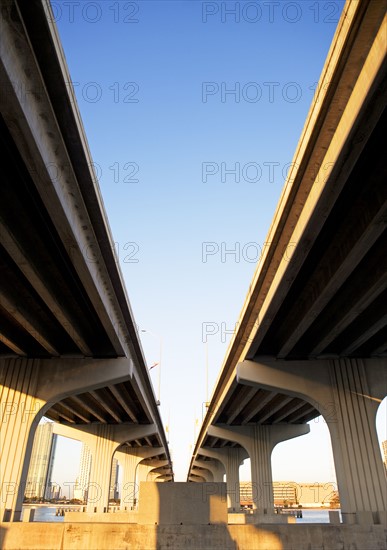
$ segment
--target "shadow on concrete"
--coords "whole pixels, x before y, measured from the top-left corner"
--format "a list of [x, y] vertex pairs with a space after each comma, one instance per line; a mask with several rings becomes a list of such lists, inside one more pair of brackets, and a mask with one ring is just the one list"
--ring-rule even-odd
[[2, 524], [0, 524], [0, 548], [5, 548], [6, 539], [7, 533], [7, 528]]

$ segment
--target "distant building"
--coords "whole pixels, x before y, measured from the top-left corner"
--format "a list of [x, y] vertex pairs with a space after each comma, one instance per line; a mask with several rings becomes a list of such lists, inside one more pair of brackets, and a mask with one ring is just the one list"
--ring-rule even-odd
[[119, 498], [118, 489], [118, 473], [119, 469], [118, 460], [115, 458], [113, 458], [112, 463], [110, 482], [109, 499], [113, 499], [115, 500]]
[[383, 460], [386, 471], [387, 471], [387, 440], [384, 440], [382, 443], [383, 456]]
[[57, 440], [57, 435], [53, 434], [53, 422], [47, 422], [38, 425], [35, 434], [30, 463], [27, 478], [25, 493], [25, 497], [32, 498], [32, 497], [43, 498], [50, 498], [50, 485]]
[[[293, 481], [277, 481], [273, 483], [273, 497], [275, 506], [296, 506], [301, 505], [307, 507], [313, 507], [330, 506], [331, 502], [338, 503], [338, 494], [336, 484], [332, 482], [322, 483], [297, 483]], [[240, 482], [240, 496], [241, 506], [252, 506], [254, 494], [258, 499], [261, 489], [258, 487], [253, 487], [252, 482]]]
[[46, 498], [51, 499], [59, 500], [61, 496], [61, 486], [58, 484], [54, 482], [49, 482], [46, 492]]
[[74, 498], [84, 501], [87, 501], [87, 495], [89, 483], [92, 457], [90, 448], [86, 444], [82, 444], [80, 459], [79, 473], [77, 477], [75, 486], [74, 491]]

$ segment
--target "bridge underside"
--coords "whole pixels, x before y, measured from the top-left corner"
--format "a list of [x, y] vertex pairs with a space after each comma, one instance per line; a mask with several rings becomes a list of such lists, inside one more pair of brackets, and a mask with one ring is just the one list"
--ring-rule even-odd
[[252, 481], [259, 489], [253, 505], [264, 515], [273, 508], [272, 495], [264, 488], [272, 483], [270, 455], [275, 445], [281, 441], [307, 433], [307, 422], [322, 414], [330, 432], [344, 522], [352, 523], [387, 523], [386, 481], [375, 426], [377, 408], [387, 393], [387, 166], [383, 145], [387, 119], [387, 71], [385, 7], [380, 2], [346, 2], [334, 38], [268, 234], [261, 259], [255, 273], [230, 345], [193, 453], [188, 478], [195, 482], [226, 472], [232, 506], [240, 504], [232, 495], [239, 492], [239, 465], [248, 455], [251, 459]]
[[0, 455], [3, 482], [0, 488], [0, 520], [19, 519], [27, 471], [36, 426], [43, 415], [67, 427], [76, 428], [82, 440], [87, 439], [93, 453], [92, 479], [104, 489], [98, 506], [103, 509], [107, 506], [112, 455], [123, 445], [127, 476], [132, 476], [137, 461], [154, 456], [166, 461], [169, 473], [172, 469], [166, 438], [137, 330], [124, 284], [73, 90], [67, 85], [71, 82], [49, 3], [42, 0], [27, 2], [10, 0], [2, 4], [0, 22], [1, 45], [0, 68], [0, 146], [3, 154], [2, 181], [0, 188], [0, 363], [1, 435]]

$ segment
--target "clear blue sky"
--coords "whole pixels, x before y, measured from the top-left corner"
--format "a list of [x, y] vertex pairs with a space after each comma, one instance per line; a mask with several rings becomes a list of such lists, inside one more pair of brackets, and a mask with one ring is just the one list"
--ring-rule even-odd
[[[98, 2], [51, 2], [77, 97], [134, 314], [140, 329], [153, 332], [140, 334], [149, 364], [160, 360], [160, 338], [162, 342], [161, 375], [161, 411], [165, 425], [169, 422], [170, 440], [177, 480], [185, 480], [194, 438], [195, 418], [201, 419], [206, 392], [204, 332], [210, 325], [216, 334], [208, 337], [209, 388], [211, 393], [230, 339], [221, 329], [233, 330], [258, 259], [258, 247], [263, 245], [283, 184], [287, 163], [291, 162], [342, 7], [343, 1], [255, 2], [146, 1], [130, 2], [105, 0]], [[332, 480], [331, 455], [324, 452], [326, 426], [320, 421], [313, 435], [298, 439], [297, 445], [307, 457], [300, 467], [280, 460], [280, 446], [273, 455], [275, 478], [320, 481]], [[157, 367], [151, 371], [157, 393]], [[58, 476], [66, 467], [58, 466]], [[237, 173], [226, 173], [234, 167]]]

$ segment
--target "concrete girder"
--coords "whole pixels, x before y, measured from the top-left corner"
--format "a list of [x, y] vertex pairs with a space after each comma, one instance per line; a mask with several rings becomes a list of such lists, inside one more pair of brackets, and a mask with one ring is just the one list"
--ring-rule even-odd
[[283, 392], [301, 398], [310, 403], [321, 412], [329, 428], [340, 496], [342, 514], [344, 523], [387, 523], [387, 498], [385, 476], [376, 429], [376, 417], [378, 406], [387, 393], [386, 358], [362, 359], [342, 359], [295, 361], [275, 361], [265, 358], [254, 361], [244, 361], [237, 366], [237, 378], [240, 383]]

